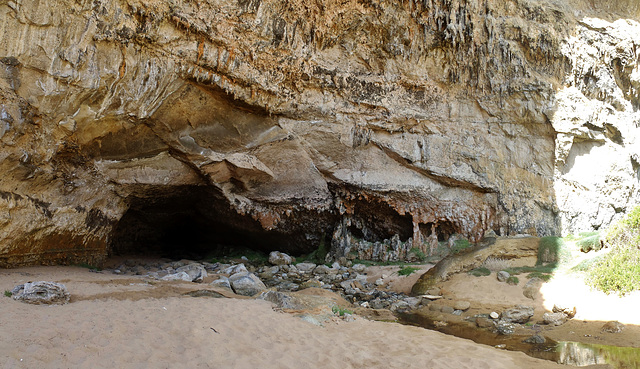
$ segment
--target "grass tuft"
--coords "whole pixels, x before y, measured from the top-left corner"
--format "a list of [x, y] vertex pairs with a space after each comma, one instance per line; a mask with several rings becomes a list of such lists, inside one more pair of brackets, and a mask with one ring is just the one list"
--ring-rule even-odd
[[405, 276], [411, 275], [413, 273], [418, 270], [420, 269], [410, 266], [405, 266], [405, 267], [401, 269], [398, 271], [398, 275]]
[[332, 312], [337, 315], [342, 316], [343, 316], [346, 314], [348, 314], [353, 315], [353, 311], [352, 311], [348, 309], [338, 307], [340, 306], [334, 305], [332, 308]]
[[511, 276], [506, 280], [506, 284], [507, 283], [511, 285], [518, 285], [519, 283], [519, 278], [515, 276]]
[[485, 267], [479, 267], [469, 271], [469, 275], [470, 274], [477, 277], [483, 276], [487, 276], [491, 274], [491, 270]]

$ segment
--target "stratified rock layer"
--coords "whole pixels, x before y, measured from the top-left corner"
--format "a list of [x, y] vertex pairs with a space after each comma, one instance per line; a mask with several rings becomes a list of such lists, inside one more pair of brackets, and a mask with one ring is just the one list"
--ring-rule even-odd
[[[617, 13], [638, 20], [640, 8], [633, 0], [606, 1], [598, 15], [589, 2], [468, 0], [304, 2], [271, 0], [207, 1], [11, 1], [0, 6], [0, 265], [52, 262], [100, 262], [110, 252], [150, 251], [168, 253], [189, 243], [199, 253], [221, 243], [304, 253], [323, 245], [337, 258], [353, 252], [378, 259], [404, 258], [412, 248], [426, 253], [452, 236], [478, 241], [489, 228], [503, 234], [526, 233], [544, 235], [606, 224], [638, 199], [638, 54], [638, 23], [630, 19], [609, 23]], [[594, 176], [594, 186], [581, 185], [573, 180], [587, 152], [605, 156], [591, 147], [626, 156], [613, 176]], [[572, 185], [581, 198], [598, 198], [597, 214], [584, 214], [567, 191]], [[622, 184], [610, 193], [603, 186], [613, 179]]]

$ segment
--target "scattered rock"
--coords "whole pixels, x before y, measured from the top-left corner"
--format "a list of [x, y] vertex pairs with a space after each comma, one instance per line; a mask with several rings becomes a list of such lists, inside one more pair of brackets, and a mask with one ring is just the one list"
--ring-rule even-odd
[[207, 272], [204, 266], [200, 264], [194, 263], [192, 264], [186, 265], [176, 269], [176, 273], [184, 272], [188, 274], [192, 282], [201, 283], [207, 276]]
[[376, 286], [380, 286], [384, 285], [385, 282], [384, 281], [382, 278], [380, 278], [376, 280], [375, 283]]
[[554, 306], [552, 310], [554, 313], [562, 313], [566, 315], [569, 319], [573, 318], [576, 314], [577, 311], [575, 306], [571, 307], [562, 305], [554, 304]]
[[567, 317], [564, 313], [558, 312], [556, 313], [545, 313], [542, 318], [544, 322], [544, 324], [546, 324], [554, 326], [558, 326], [563, 324], [568, 320]]
[[359, 273], [363, 273], [365, 271], [366, 267], [364, 264], [355, 264], [350, 268], [352, 269], [356, 272]]
[[497, 280], [500, 282], [506, 282], [510, 275], [508, 272], [504, 271], [501, 271], [497, 272]]
[[444, 313], [452, 314], [455, 310], [453, 307], [449, 306], [441, 306], [443, 307], [439, 310]]
[[271, 290], [267, 291], [261, 293], [258, 299], [265, 300], [273, 303], [277, 308], [284, 309], [296, 309], [298, 306], [290, 295], [280, 292]]
[[535, 344], [542, 344], [546, 342], [546, 340], [543, 336], [536, 334], [523, 340], [524, 343]]
[[266, 287], [262, 281], [258, 277], [251, 273], [247, 272], [243, 272], [234, 274], [229, 277], [229, 282], [233, 290], [237, 294], [247, 296], [252, 296], [266, 289]]
[[296, 269], [300, 272], [305, 273], [309, 273], [315, 269], [316, 268], [316, 264], [312, 263], [300, 263], [295, 265]]
[[311, 279], [304, 282], [299, 286], [301, 289], [312, 288], [310, 287], [321, 288], [323, 283], [316, 279]]
[[322, 275], [329, 274], [331, 269], [327, 266], [322, 264], [320, 265], [318, 265], [313, 271], [314, 274], [318, 275]]
[[514, 333], [515, 331], [515, 325], [510, 322], [502, 320], [501, 320], [497, 322], [496, 326], [496, 330], [498, 334], [505, 335], [510, 335]]
[[230, 266], [222, 270], [221, 273], [224, 274], [233, 275], [239, 273], [247, 273], [248, 271], [244, 264], [242, 263], [236, 265]]
[[464, 301], [460, 300], [462, 301], [456, 301], [453, 306], [454, 309], [459, 310], [465, 311], [469, 309], [471, 305], [468, 301]]
[[229, 278], [222, 276], [220, 278], [210, 283], [210, 285], [219, 288], [225, 289], [231, 291], [233, 291], [230, 284], [229, 279]]
[[501, 320], [508, 322], [518, 323], [523, 324], [529, 321], [529, 320], [534, 314], [534, 308], [527, 306], [519, 305], [515, 307], [507, 310], [503, 312], [501, 316]]
[[277, 251], [272, 251], [269, 255], [269, 262], [274, 265], [288, 265], [292, 263], [293, 261], [292, 257], [284, 253]]
[[536, 277], [532, 278], [527, 282], [523, 288], [523, 295], [528, 298], [534, 300], [539, 292], [542, 281], [540, 278]]
[[188, 273], [183, 271], [178, 273], [169, 274], [161, 278], [161, 280], [166, 281], [182, 281], [191, 282], [192, 278]]
[[625, 325], [617, 321], [609, 321], [603, 325], [602, 330], [603, 332], [614, 333], [619, 333], [623, 331], [625, 327]]
[[494, 319], [498, 319], [499, 318], [499, 314], [496, 312], [491, 312], [489, 315], [490, 318], [496, 320]]
[[64, 304], [69, 302], [70, 296], [65, 285], [58, 283], [46, 281], [40, 281], [36, 282], [28, 282], [22, 285], [15, 286], [11, 292], [13, 299], [19, 301], [32, 304]]

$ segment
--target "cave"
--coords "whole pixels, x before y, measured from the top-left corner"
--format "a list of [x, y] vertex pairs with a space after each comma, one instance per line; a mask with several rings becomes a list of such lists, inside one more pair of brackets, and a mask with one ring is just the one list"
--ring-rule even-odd
[[136, 189], [128, 199], [129, 208], [115, 227], [110, 248], [110, 256], [138, 256], [201, 260], [208, 258], [233, 255], [245, 252], [267, 253], [276, 250], [298, 255], [310, 252], [317, 248], [323, 238], [331, 234], [330, 222], [320, 216], [314, 218], [324, 224], [314, 223], [313, 214], [296, 213], [275, 230], [264, 230], [258, 221], [247, 215], [241, 215], [232, 208], [227, 200], [217, 189], [206, 186], [158, 186], [154, 185]]
[[435, 231], [438, 241], [441, 242], [448, 241], [451, 236], [457, 232], [452, 222], [444, 220], [446, 221], [440, 221], [433, 223], [420, 224], [419, 228], [423, 238], [424, 239], [431, 237], [434, 225], [435, 225]]

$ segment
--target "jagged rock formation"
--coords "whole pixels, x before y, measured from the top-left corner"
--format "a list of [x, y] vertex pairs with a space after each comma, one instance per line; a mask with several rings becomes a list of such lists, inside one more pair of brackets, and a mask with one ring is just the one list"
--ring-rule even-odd
[[[545, 235], [561, 232], [560, 218], [576, 230], [585, 222], [570, 215], [576, 207], [554, 191], [554, 184], [565, 187], [573, 172], [570, 162], [585, 149], [579, 140], [593, 136], [609, 145], [631, 145], [638, 108], [638, 75], [637, 36], [615, 30], [636, 30], [637, 22], [607, 24], [584, 20], [587, 16], [640, 18], [640, 7], [632, 0], [607, 1], [604, 7], [591, 1], [562, 2], [517, 0], [325, 1], [311, 4], [302, 0], [102, 1], [26, 0], [0, 3], [0, 265], [42, 262], [99, 262], [110, 252], [195, 245], [205, 250], [213, 244], [246, 244], [257, 248], [307, 252], [330, 240], [334, 257], [350, 252], [347, 233], [371, 243], [393, 244], [400, 258], [409, 246], [425, 250], [453, 235], [478, 241], [489, 228], [501, 234], [527, 233]], [[584, 98], [613, 108], [619, 123], [586, 118], [585, 123], [560, 112], [578, 108]], [[586, 32], [613, 51], [602, 58], [576, 57]], [[638, 191], [638, 157], [633, 158], [630, 195], [616, 203], [622, 210]], [[608, 98], [612, 85], [597, 82], [610, 70], [620, 91]], [[592, 61], [595, 68], [581, 68]]]

